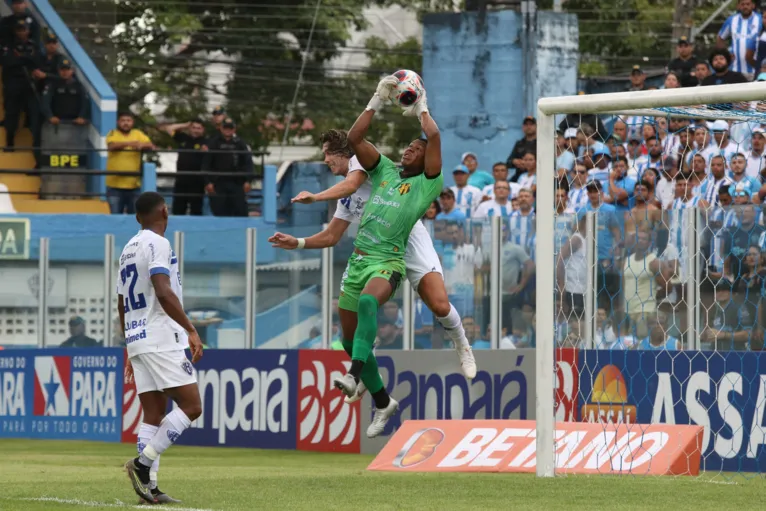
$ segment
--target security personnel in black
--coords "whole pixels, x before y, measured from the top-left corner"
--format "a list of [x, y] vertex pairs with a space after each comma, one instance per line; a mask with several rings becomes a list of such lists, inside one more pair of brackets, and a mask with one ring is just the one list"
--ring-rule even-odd
[[[248, 211], [246, 195], [250, 190], [250, 182], [254, 169], [251, 152], [247, 144], [235, 135], [236, 126], [233, 120], [227, 117], [221, 124], [221, 132], [213, 137], [208, 146], [209, 150], [205, 154], [202, 165], [203, 172], [209, 173], [205, 176], [207, 181], [206, 190], [210, 198], [211, 208], [215, 216], [248, 216]], [[243, 176], [216, 176], [215, 172], [242, 172]]]
[[12, 45], [14, 40], [14, 31], [17, 24], [18, 20], [24, 20], [29, 27], [30, 32], [29, 39], [36, 46], [40, 44], [40, 30], [39, 25], [29, 11], [25, 0], [12, 0], [11, 6], [13, 14], [0, 19], [0, 43], [4, 47], [8, 47]]
[[15, 29], [16, 38], [12, 46], [4, 48], [2, 60], [2, 75], [5, 116], [7, 151], [12, 151], [14, 146], [15, 134], [19, 124], [19, 119], [22, 111], [26, 110], [29, 127], [33, 134], [33, 143], [35, 147], [39, 147], [39, 123], [40, 107], [34, 80], [44, 78], [44, 74], [41, 70], [41, 58], [40, 51], [37, 45], [32, 43], [29, 38], [30, 33], [28, 25], [24, 19], [17, 19]]
[[685, 35], [678, 40], [676, 52], [678, 56], [670, 61], [667, 66], [667, 71], [676, 74], [682, 87], [698, 86], [699, 82], [695, 75], [695, 70], [696, 66], [700, 61], [693, 53], [693, 46], [688, 40]]
[[59, 71], [61, 63], [65, 58], [59, 51], [59, 46], [57, 37], [51, 33], [47, 33], [45, 37], [44, 46], [44, 52], [42, 59], [41, 69], [45, 74], [45, 79], [38, 81], [38, 90], [41, 94], [49, 81], [59, 78]]
[[201, 120], [195, 119], [190, 122], [160, 126], [161, 130], [171, 135], [178, 145], [177, 172], [199, 172], [199, 176], [189, 175], [176, 175], [173, 194], [172, 209], [172, 215], [186, 215], [188, 210], [190, 215], [202, 215], [204, 197], [205, 193], [206, 179], [201, 173], [204, 153], [207, 149], [207, 139], [205, 135], [205, 128]]
[[212, 128], [210, 132], [216, 134], [221, 132], [221, 126], [223, 122], [226, 117], [226, 112], [224, 107], [220, 106], [216, 106], [212, 112]]
[[75, 77], [71, 63], [67, 58], [60, 63], [57, 76], [47, 84], [43, 97], [43, 113], [45, 120], [56, 126], [62, 121], [68, 121], [80, 125], [86, 124], [88, 116], [89, 104], [89, 99], [83, 87]]

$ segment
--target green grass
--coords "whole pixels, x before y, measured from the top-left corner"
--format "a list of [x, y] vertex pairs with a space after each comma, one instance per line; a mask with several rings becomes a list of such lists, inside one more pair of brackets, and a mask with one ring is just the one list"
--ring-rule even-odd
[[[738, 475], [689, 477], [573, 476], [542, 480], [531, 475], [382, 473], [365, 471], [371, 456], [174, 446], [162, 458], [159, 480], [161, 489], [185, 502], [178, 508], [210, 510], [322, 510], [326, 509], [365, 510], [536, 510], [651, 509], [655, 511], [746, 509], [763, 509], [764, 481], [760, 476], [743, 477]], [[123, 507], [135, 508], [137, 500], [120, 465], [134, 453], [130, 445], [52, 441], [0, 440], [0, 510], [112, 509]]]

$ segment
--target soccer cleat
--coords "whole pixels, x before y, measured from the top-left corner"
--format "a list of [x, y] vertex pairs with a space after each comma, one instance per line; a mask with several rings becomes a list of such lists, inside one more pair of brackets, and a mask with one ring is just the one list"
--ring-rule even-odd
[[157, 488], [150, 490], [153, 496], [156, 504], [177, 503], [181, 503], [182, 501], [173, 498], [163, 492]]
[[455, 347], [460, 363], [462, 372], [467, 379], [472, 379], [476, 376], [477, 368], [473, 352], [470, 346], [463, 348], [461, 343], [454, 342]]
[[350, 374], [345, 374], [344, 376], [338, 377], [333, 380], [333, 385], [344, 393], [348, 397], [354, 396], [357, 390], [358, 385], [354, 377]]
[[344, 403], [351, 404], [362, 399], [364, 395], [368, 391], [366, 387], [361, 380], [357, 385], [357, 389], [354, 395], [349, 397], [348, 396], [344, 398]]
[[389, 405], [382, 409], [376, 409], [371, 423], [367, 430], [367, 438], [374, 438], [380, 434], [384, 430], [385, 426], [390, 418], [398, 409], [399, 404], [395, 399], [391, 398], [390, 399]]
[[125, 463], [124, 467], [136, 494], [145, 501], [151, 504], [156, 503], [149, 487], [150, 482], [149, 471], [149, 467], [145, 467], [138, 462], [138, 458], [134, 458]]

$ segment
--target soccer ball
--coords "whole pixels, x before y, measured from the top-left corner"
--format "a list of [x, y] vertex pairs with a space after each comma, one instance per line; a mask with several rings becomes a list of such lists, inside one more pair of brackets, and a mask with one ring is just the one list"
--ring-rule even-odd
[[425, 92], [422, 80], [418, 74], [410, 70], [399, 70], [392, 75], [398, 80], [392, 101], [396, 104], [403, 108], [409, 107], [421, 100]]

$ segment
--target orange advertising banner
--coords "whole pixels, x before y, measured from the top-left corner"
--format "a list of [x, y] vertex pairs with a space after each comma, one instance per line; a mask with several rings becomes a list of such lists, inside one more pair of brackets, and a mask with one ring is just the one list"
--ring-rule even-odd
[[[535, 420], [411, 420], [404, 423], [369, 466], [367, 470], [390, 471], [443, 472], [535, 472], [536, 464]], [[563, 474], [699, 475], [703, 427], [694, 425], [666, 425], [662, 424], [638, 425], [561, 422], [556, 425], [555, 437], [556, 471]]]

